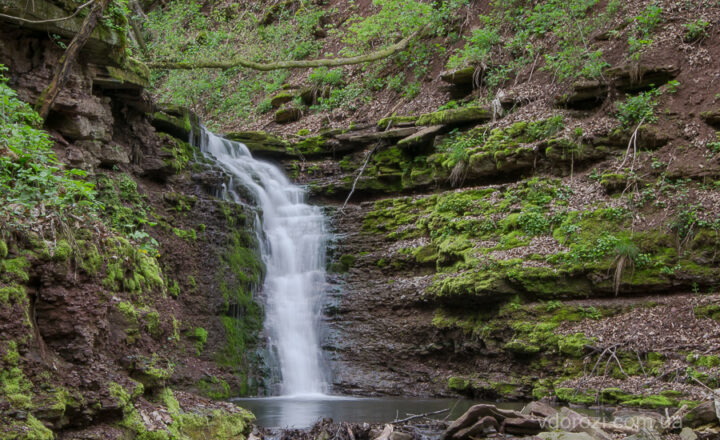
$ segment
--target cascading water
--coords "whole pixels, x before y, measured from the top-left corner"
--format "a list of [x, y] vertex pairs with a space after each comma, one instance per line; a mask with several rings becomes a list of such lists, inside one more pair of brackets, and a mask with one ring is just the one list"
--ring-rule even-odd
[[[204, 129], [201, 134], [201, 151], [212, 156], [243, 186], [252, 193], [262, 213], [262, 254], [267, 270], [263, 288], [266, 298], [266, 327], [270, 340], [270, 347], [277, 356], [282, 378], [281, 394], [287, 396], [321, 394], [326, 391], [317, 331], [317, 308], [325, 280], [325, 255], [326, 235], [324, 218], [319, 208], [305, 203], [305, 191], [291, 183], [275, 165], [254, 159], [244, 144], [224, 139]], [[237, 200], [237, 196], [230, 187], [227, 192]]]

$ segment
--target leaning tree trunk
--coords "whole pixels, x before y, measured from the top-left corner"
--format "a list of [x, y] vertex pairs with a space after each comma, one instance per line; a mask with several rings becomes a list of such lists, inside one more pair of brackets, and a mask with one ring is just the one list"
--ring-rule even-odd
[[58, 66], [50, 83], [40, 96], [36, 104], [36, 108], [40, 116], [45, 120], [57, 96], [67, 80], [71, 67], [80, 51], [85, 45], [96, 26], [110, 0], [96, 0], [96, 1], [82, 25], [79, 31], [72, 39], [65, 52], [59, 60]]

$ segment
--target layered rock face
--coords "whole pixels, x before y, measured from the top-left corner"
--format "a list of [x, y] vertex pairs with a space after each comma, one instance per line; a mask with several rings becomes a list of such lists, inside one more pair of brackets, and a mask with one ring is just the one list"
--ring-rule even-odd
[[719, 177], [711, 113], [656, 112], [658, 123], [629, 126], [605, 115], [607, 110], [655, 88], [658, 108], [676, 109], [689, 99], [699, 100], [701, 109], [714, 108], [713, 98], [691, 87], [677, 91], [677, 84], [689, 83], [696, 68], [684, 60], [675, 65], [651, 64], [610, 68], [603, 84], [568, 84], [566, 92], [549, 95], [527, 87], [508, 91], [498, 106], [458, 108], [418, 115], [394, 116], [371, 124], [326, 131], [292, 141], [261, 141], [262, 133], [253, 133], [254, 151], [284, 165], [291, 177], [308, 185], [318, 203], [327, 204], [338, 239], [331, 250], [332, 283], [325, 313], [329, 331], [324, 345], [334, 370], [336, 391], [367, 395], [464, 395], [486, 398], [516, 399], [551, 397], [576, 403], [602, 403], [660, 407], [701, 400], [705, 392], [698, 381], [714, 386], [720, 325], [716, 319], [718, 270], [717, 191], [709, 183]]

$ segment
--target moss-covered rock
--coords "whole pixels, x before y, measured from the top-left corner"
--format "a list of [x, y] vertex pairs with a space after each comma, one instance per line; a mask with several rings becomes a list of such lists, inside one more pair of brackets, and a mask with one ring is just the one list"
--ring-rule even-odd
[[450, 126], [486, 122], [492, 120], [492, 110], [481, 107], [464, 107], [423, 114], [417, 118], [416, 125], [423, 126], [447, 125]]

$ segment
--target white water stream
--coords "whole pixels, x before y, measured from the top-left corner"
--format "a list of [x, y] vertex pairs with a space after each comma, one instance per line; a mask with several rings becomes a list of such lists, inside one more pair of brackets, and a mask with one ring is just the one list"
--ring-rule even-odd
[[[281, 374], [281, 394], [287, 396], [304, 396], [324, 393], [326, 388], [322, 367], [318, 333], [318, 305], [325, 279], [325, 252], [327, 235], [323, 216], [319, 208], [305, 203], [305, 190], [291, 183], [277, 166], [255, 159], [244, 144], [224, 139], [204, 129], [201, 134], [201, 151], [214, 157], [238, 182], [252, 193], [262, 213], [262, 234], [260, 238], [262, 256], [267, 269], [263, 290], [266, 298], [266, 311], [265, 326], [269, 336], [271, 351], [277, 355]], [[239, 197], [230, 186], [227, 193], [237, 201]]]

